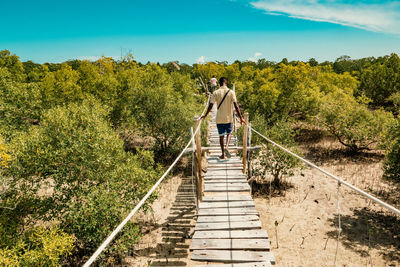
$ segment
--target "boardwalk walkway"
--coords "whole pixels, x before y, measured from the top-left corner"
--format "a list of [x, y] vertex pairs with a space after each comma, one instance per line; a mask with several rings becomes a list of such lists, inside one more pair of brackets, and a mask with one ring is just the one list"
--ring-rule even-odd
[[[274, 257], [270, 251], [270, 244], [266, 230], [261, 229], [261, 225], [255, 205], [250, 193], [250, 188], [247, 182], [246, 176], [242, 171], [242, 162], [240, 157], [233, 153], [231, 159], [223, 160], [218, 159], [220, 153], [218, 134], [215, 125], [215, 121], [216, 109], [212, 110], [212, 121], [209, 126], [210, 132], [209, 138], [211, 149], [207, 158], [208, 164], [207, 171], [204, 176], [204, 196], [202, 201], [199, 205], [198, 216], [190, 250], [192, 250], [191, 259], [197, 261], [201, 261], [209, 263], [223, 263], [211, 266], [235, 266], [239, 267], [254, 266], [269, 266], [275, 263]], [[233, 136], [233, 140], [231, 147], [235, 145], [235, 139]], [[208, 265], [198, 265], [198, 267], [203, 266], [210, 266]]]

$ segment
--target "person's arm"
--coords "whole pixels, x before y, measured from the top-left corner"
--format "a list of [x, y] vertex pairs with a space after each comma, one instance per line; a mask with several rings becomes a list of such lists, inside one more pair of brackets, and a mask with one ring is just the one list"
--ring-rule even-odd
[[214, 103], [209, 103], [208, 109], [207, 110], [205, 114], [206, 115], [201, 116], [201, 119], [205, 119], [203, 118], [207, 117], [208, 113], [212, 110], [213, 104]]
[[246, 123], [243, 118], [239, 107], [237, 103], [238, 102], [234, 102], [234, 106], [236, 111], [238, 114], [240, 118], [241, 124], [244, 124], [242, 123], [246, 124]]

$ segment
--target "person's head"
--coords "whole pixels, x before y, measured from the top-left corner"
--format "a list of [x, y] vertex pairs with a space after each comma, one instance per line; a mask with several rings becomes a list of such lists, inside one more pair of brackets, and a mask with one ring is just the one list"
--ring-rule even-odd
[[228, 83], [228, 82], [227, 78], [223, 77], [222, 76], [219, 80], [219, 82], [220, 86], [224, 86], [225, 84], [225, 87]]

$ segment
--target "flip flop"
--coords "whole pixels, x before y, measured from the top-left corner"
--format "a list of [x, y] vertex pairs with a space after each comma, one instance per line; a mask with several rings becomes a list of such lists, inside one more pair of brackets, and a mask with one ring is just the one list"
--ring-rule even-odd
[[224, 151], [227, 157], [230, 158], [231, 158], [231, 156], [230, 152], [226, 149], [224, 149]]

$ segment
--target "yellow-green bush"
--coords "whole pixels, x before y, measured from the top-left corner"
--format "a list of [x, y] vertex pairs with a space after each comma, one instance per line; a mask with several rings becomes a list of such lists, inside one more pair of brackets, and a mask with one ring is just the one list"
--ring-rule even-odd
[[71, 254], [75, 241], [74, 236], [65, 233], [57, 226], [51, 226], [47, 228], [40, 226], [24, 234], [21, 238], [17, 239], [15, 245], [11, 247], [0, 248], [0, 266], [7, 266], [59, 266], [63, 258]]

